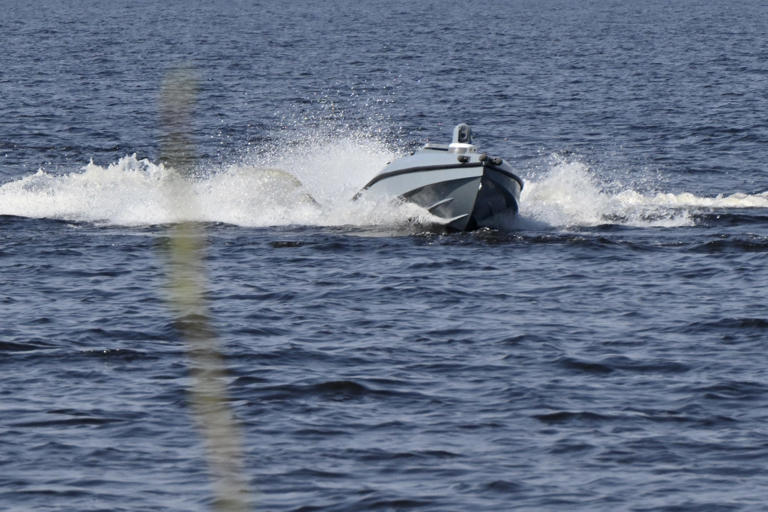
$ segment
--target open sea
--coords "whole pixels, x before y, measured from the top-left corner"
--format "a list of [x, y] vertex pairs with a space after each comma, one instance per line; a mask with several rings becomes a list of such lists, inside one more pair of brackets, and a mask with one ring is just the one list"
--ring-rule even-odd
[[[708, 1], [541, 0], [417, 1], [41, 1], [0, 1], [0, 511], [763, 511], [768, 507], [768, 6], [767, 0]], [[506, 158], [525, 181], [519, 216], [497, 229], [448, 234], [412, 206], [350, 199], [384, 164], [429, 142], [448, 142], [455, 123], [470, 123], [480, 150]], [[167, 157], [174, 136], [162, 106], [179, 75], [189, 87], [185, 174], [180, 175]], [[169, 183], [182, 183], [184, 208], [169, 193]]]

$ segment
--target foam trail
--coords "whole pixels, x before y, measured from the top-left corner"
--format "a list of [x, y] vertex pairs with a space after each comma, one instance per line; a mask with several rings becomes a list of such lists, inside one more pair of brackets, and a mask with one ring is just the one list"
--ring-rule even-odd
[[633, 191], [626, 191], [619, 194], [620, 199], [627, 204], [641, 204], [672, 208], [722, 208], [727, 209], [750, 208], [768, 208], [768, 191], [758, 194], [735, 193], [728, 195], [720, 194], [714, 197], [701, 197], [686, 192], [677, 194], [667, 193], [658, 193], [653, 196], [644, 196]]
[[34, 174], [3, 185], [0, 189], [0, 214], [39, 218], [48, 218], [121, 224], [142, 224], [151, 219], [157, 223], [175, 221], [167, 206], [162, 186], [170, 177], [168, 170], [145, 160], [139, 160], [132, 154], [105, 168], [91, 162], [79, 172], [63, 175], [55, 175], [39, 170]]
[[521, 199], [521, 218], [516, 226], [535, 228], [545, 226], [562, 228], [583, 227], [612, 224], [642, 227], [678, 227], [694, 225], [694, 220], [691, 214], [704, 208], [768, 208], [768, 192], [754, 195], [739, 193], [709, 197], [700, 197], [687, 192], [677, 194], [661, 193], [647, 195], [632, 189], [621, 190], [615, 193], [607, 192], [587, 165], [580, 162], [555, 158], [547, 174], [541, 179], [527, 181]]
[[[77, 172], [59, 175], [41, 171], [0, 186], [0, 215], [71, 220], [111, 225], [153, 225], [187, 221], [218, 222], [251, 227], [298, 225], [321, 226], [390, 226], [398, 228], [432, 223], [436, 220], [417, 206], [367, 198], [352, 202], [351, 197], [385, 164], [399, 155], [374, 138], [361, 135], [334, 136], [312, 136], [276, 147], [259, 155], [245, 157], [238, 163], [210, 170], [194, 180], [189, 189], [196, 208], [180, 211], [168, 203], [167, 188], [181, 178], [172, 170], [132, 154], [106, 166], [90, 163]], [[768, 208], [768, 192], [757, 194], [732, 193], [703, 198], [691, 193], [644, 193], [629, 187], [603, 186], [593, 171], [582, 162], [553, 158], [543, 177], [527, 177], [521, 200], [520, 217], [499, 224], [507, 230], [586, 227], [610, 224], [645, 227], [676, 227], [694, 225], [694, 213], [703, 209]]]
[[170, 168], [130, 155], [106, 166], [90, 163], [77, 172], [59, 175], [40, 170], [34, 174], [0, 186], [0, 215], [60, 219], [112, 225], [153, 225], [186, 221], [219, 222], [252, 227], [291, 225], [339, 226], [346, 225], [407, 225], [411, 219], [432, 219], [426, 212], [412, 205], [394, 205], [388, 202], [371, 200], [351, 201], [353, 194], [388, 161], [397, 156], [380, 142], [362, 137], [310, 138], [306, 141], [258, 157], [244, 158], [245, 162], [211, 170], [193, 181], [187, 189], [196, 208], [179, 210], [169, 203], [167, 191], [180, 177]]

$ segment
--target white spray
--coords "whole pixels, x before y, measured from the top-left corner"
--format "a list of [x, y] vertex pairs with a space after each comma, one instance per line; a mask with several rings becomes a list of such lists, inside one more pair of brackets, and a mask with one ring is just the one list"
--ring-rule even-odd
[[[163, 188], [179, 177], [171, 170], [132, 154], [106, 166], [90, 163], [78, 171], [59, 175], [41, 171], [0, 186], [0, 215], [61, 219], [115, 225], [148, 225], [170, 223], [182, 220], [217, 222], [256, 227], [291, 225], [339, 226], [398, 226], [415, 219], [427, 222], [434, 219], [414, 205], [351, 200], [352, 196], [389, 161], [400, 155], [372, 136], [352, 135], [334, 137], [315, 136], [242, 158], [238, 163], [208, 170], [191, 185], [197, 209], [180, 219], [178, 212], [168, 206]], [[692, 225], [691, 212], [703, 208], [768, 208], [768, 192], [752, 195], [740, 193], [703, 198], [690, 193], [646, 193], [628, 188], [608, 193], [587, 165], [577, 161], [551, 157], [546, 173], [539, 177], [527, 179], [521, 199], [520, 220], [511, 226], [518, 228], [569, 228], [607, 224], [674, 227]]]

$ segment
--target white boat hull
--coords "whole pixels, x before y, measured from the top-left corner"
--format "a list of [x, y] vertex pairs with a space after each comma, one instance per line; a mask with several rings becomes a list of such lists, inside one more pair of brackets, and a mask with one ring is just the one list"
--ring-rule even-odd
[[367, 184], [358, 196], [362, 194], [397, 198], [416, 204], [438, 218], [450, 230], [467, 231], [490, 225], [492, 220], [504, 216], [517, 215], [519, 198], [523, 185], [522, 180], [513, 173], [510, 165], [505, 161], [472, 151], [459, 152], [451, 151], [451, 146], [426, 146], [420, 151], [391, 163]]

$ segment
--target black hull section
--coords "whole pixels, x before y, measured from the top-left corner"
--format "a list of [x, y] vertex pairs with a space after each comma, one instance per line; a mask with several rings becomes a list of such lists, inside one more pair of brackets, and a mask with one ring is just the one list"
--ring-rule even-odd
[[464, 230], [468, 231], [487, 226], [492, 226], [494, 220], [505, 216], [510, 217], [518, 214], [519, 207], [518, 202], [522, 187], [521, 182], [515, 177], [510, 176], [506, 171], [491, 167], [486, 167], [483, 174], [474, 207], [467, 225]]
[[[518, 211], [518, 202], [522, 187], [522, 181], [509, 170], [487, 164], [477, 176], [436, 182], [405, 193], [401, 197], [428, 210], [431, 214], [444, 220], [444, 226], [450, 231], [469, 231], [488, 226], [493, 226], [495, 220], [516, 215]], [[410, 171], [406, 169], [402, 174], [406, 174]]]

